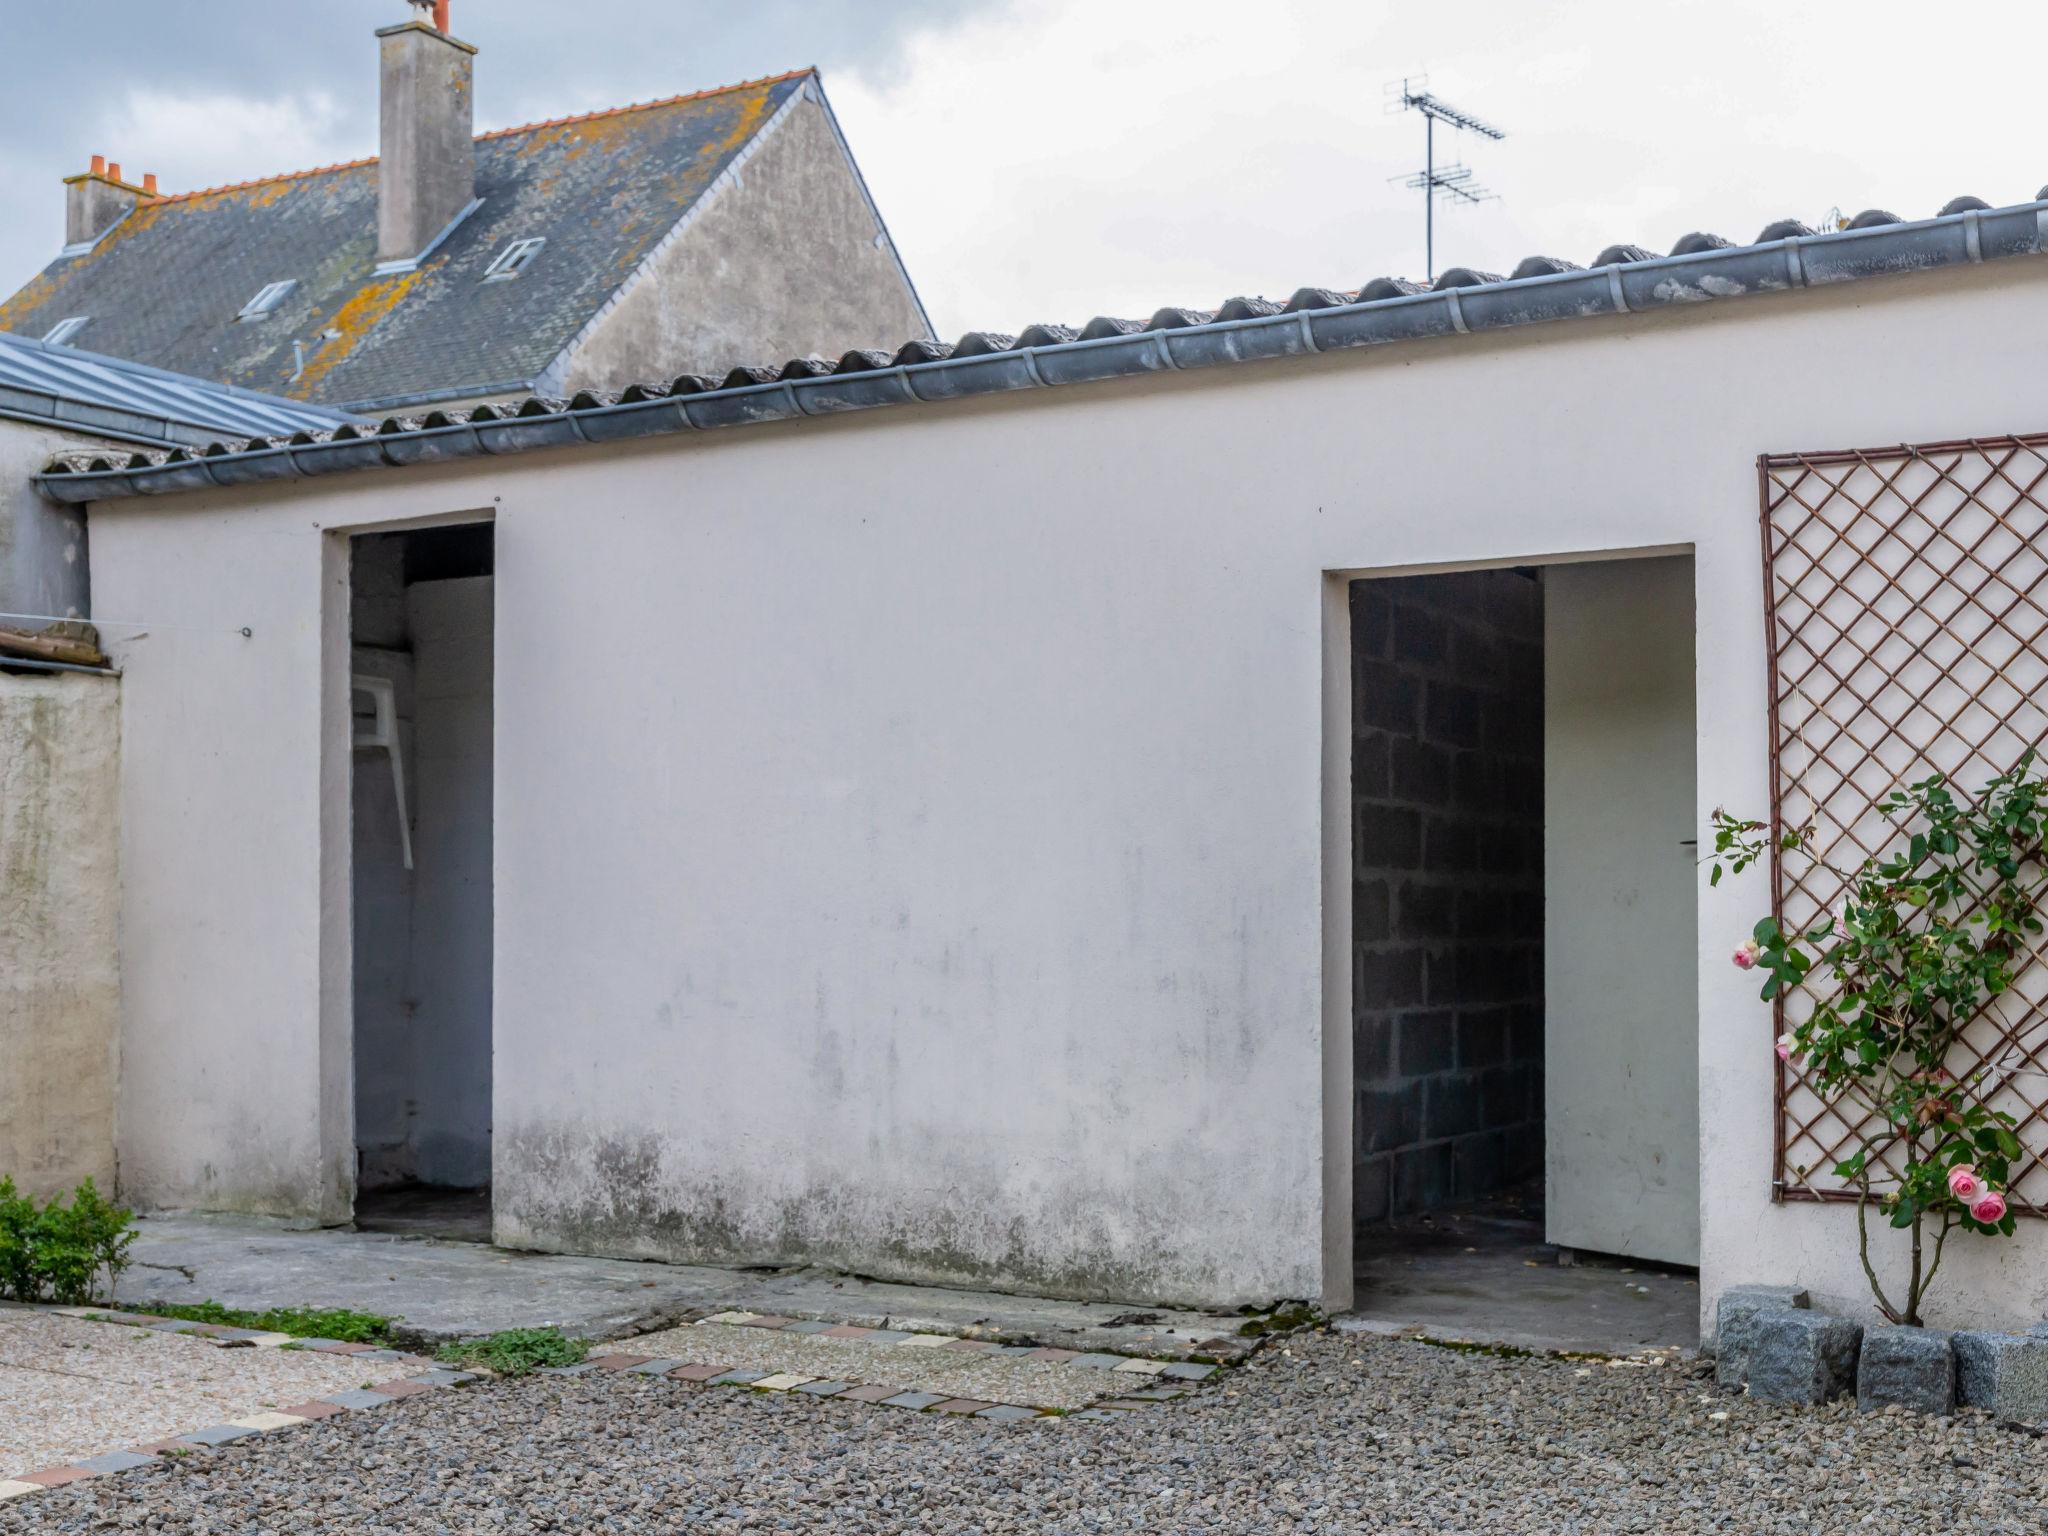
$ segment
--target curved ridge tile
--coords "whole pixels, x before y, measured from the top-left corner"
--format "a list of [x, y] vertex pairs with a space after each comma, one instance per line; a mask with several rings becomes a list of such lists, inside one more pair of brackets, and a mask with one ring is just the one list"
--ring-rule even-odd
[[904, 366], [943, 360], [951, 356], [953, 348], [948, 344], [926, 339], [907, 341], [893, 356], [893, 366]]
[[1846, 223], [1844, 229], [1855, 230], [1876, 227], [1904, 222], [1898, 215], [1882, 209], [1872, 208], [1860, 212]]
[[834, 371], [836, 364], [815, 354], [787, 360], [778, 371], [778, 377], [785, 381], [795, 379], [811, 378], [829, 375]]
[[1670, 252], [1671, 256], [1683, 256], [1701, 254], [1709, 251], [1733, 248], [1733, 242], [1714, 233], [1703, 231], [1693, 231], [1683, 236], [1675, 243]]
[[672, 396], [687, 396], [708, 392], [720, 386], [716, 380], [704, 375], [691, 373], [677, 375], [670, 383], [668, 393]]
[[780, 378], [780, 369], [758, 365], [741, 365], [730, 370], [718, 387], [722, 389], [733, 389], [778, 382]]
[[1306, 310], [1317, 310], [1341, 307], [1352, 301], [1345, 295], [1325, 288], [1306, 287], [1296, 291], [1282, 308], [1282, 313], [1296, 313]]
[[1134, 334], [1144, 329], [1140, 321], [1107, 316], [1095, 316], [1082, 328], [1077, 339], [1084, 340], [1095, 340]]
[[1186, 328], [1209, 323], [1217, 317], [1215, 311], [1200, 311], [1174, 306], [1159, 308], [1142, 328], [1147, 332]]
[[650, 382], [631, 384], [619, 394], [619, 404], [637, 404], [668, 397], [672, 392], [666, 385]]
[[1565, 259], [1541, 255], [1532, 255], [1519, 262], [1510, 275], [1512, 280], [1554, 275], [1566, 272], [1582, 270], [1578, 264]]
[[1026, 327], [1018, 338], [1018, 346], [1023, 347], [1038, 347], [1062, 344], [1076, 339], [1078, 333], [1072, 328], [1061, 324], [1037, 323]]
[[1990, 211], [1991, 205], [1978, 197], [1963, 195], [1951, 199], [1940, 208], [1936, 216], [1945, 217], [1971, 211]]
[[834, 370], [839, 376], [877, 371], [893, 366], [891, 356], [888, 352], [877, 349], [852, 349], [842, 355]]
[[1601, 267], [1633, 264], [1658, 259], [1654, 253], [1639, 245], [1633, 244], [1615, 244], [1602, 249], [1590, 265], [1596, 268]]
[[571, 412], [584, 412], [608, 408], [622, 402], [622, 396], [616, 393], [584, 389], [578, 391], [567, 401], [567, 409]]
[[1430, 291], [1426, 285], [1404, 278], [1383, 276], [1371, 279], [1357, 291], [1357, 302], [1371, 302], [1395, 298], [1412, 296]]
[[1260, 297], [1237, 296], [1227, 300], [1217, 311], [1218, 320], [1229, 321], [1269, 317], [1282, 312], [1282, 306], [1279, 302]]
[[1789, 238], [1813, 236], [1815, 231], [1797, 219], [1782, 219], [1768, 224], [1759, 234], [1753, 244], [1765, 244]]
[[1432, 292], [1455, 288], [1483, 286], [1504, 281], [1501, 275], [1464, 267], [1451, 267], [1439, 276], [1431, 286]]
[[522, 401], [513, 413], [515, 418], [528, 418], [563, 414], [568, 408], [568, 401], [550, 397], [532, 396]]
[[1016, 350], [1018, 342], [1014, 335], [981, 331], [970, 331], [962, 336], [952, 349], [952, 356], [957, 359], [982, 356]]

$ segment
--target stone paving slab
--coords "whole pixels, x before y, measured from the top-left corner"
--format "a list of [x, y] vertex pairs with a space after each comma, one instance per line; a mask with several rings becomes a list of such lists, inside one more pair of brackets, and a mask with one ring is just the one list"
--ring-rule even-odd
[[145, 1217], [116, 1301], [199, 1302], [256, 1310], [292, 1303], [351, 1308], [399, 1317], [410, 1332], [428, 1344], [550, 1323], [583, 1338], [615, 1338], [722, 1311], [1015, 1341], [1064, 1344], [1086, 1350], [1167, 1356], [1219, 1352], [1199, 1347], [1213, 1339], [1244, 1353], [1249, 1345], [1235, 1336], [1241, 1317], [1118, 1303], [1086, 1303], [880, 1282], [810, 1268], [773, 1273], [501, 1251], [480, 1245], [333, 1230], [293, 1231], [248, 1218], [185, 1215]]
[[1133, 1377], [1108, 1370], [1077, 1370], [1070, 1364], [997, 1354], [957, 1352], [934, 1345], [916, 1345], [759, 1329], [740, 1324], [704, 1323], [651, 1335], [634, 1342], [641, 1347], [698, 1364], [718, 1364], [764, 1376], [785, 1375], [891, 1386], [896, 1393], [912, 1390], [938, 1394], [935, 1401], [962, 1398], [1036, 1408], [1075, 1409], [1134, 1384]]

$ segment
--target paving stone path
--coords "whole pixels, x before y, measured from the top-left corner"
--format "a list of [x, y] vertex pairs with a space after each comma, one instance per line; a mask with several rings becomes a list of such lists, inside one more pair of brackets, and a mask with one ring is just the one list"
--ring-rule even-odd
[[344, 1414], [0, 1505], [0, 1533], [157, 1529], [184, 1532], [615, 1532], [977, 1533], [981, 1536], [1068, 1536], [1105, 1532], [1400, 1532], [1790, 1536], [1869, 1529], [2036, 1536], [2048, 1494], [2048, 1463], [2035, 1439], [1968, 1412], [1952, 1419], [1775, 1406], [1719, 1391], [1695, 1366], [1510, 1358], [1361, 1335], [1295, 1335], [1162, 1407], [1002, 1422], [945, 1411], [937, 1393], [821, 1394], [751, 1385], [692, 1386], [677, 1366], [656, 1374], [620, 1367], [422, 1392], [374, 1413]]

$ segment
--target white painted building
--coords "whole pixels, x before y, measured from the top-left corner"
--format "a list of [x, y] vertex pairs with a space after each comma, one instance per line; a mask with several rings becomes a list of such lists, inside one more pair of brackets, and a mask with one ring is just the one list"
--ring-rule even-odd
[[[45, 485], [90, 509], [95, 605], [154, 621], [146, 636], [109, 635], [122, 669], [122, 1189], [139, 1202], [344, 1222], [376, 1157], [474, 1156], [484, 1084], [495, 1236], [510, 1246], [739, 1263], [814, 1261], [880, 1275], [1165, 1301], [1348, 1300], [1358, 1179], [1440, 1199], [1538, 1123], [1557, 1241], [1700, 1266], [1704, 1297], [1735, 1281], [1798, 1281], [1847, 1312], [1866, 1306], [1848, 1207], [1779, 1199], [1772, 1017], [1726, 955], [1769, 897], [1759, 878], [1706, 889], [1692, 848], [1714, 806], [1769, 807], [1772, 720], [1759, 540], [1760, 455], [2020, 433], [2048, 421], [2048, 203], [2036, 203], [1659, 257], [1608, 251], [1597, 269], [1340, 296], [1002, 339], [681, 397], [658, 390], [146, 465], [62, 465]], [[1535, 815], [1526, 771], [1489, 768], [1486, 679], [1517, 658], [1541, 674], [1541, 914], [1465, 968], [1457, 930], [1403, 946], [1401, 881], [1376, 917], [1370, 859], [1449, 889], [1457, 796], [1424, 770], [1408, 795], [1352, 781], [1365, 692], [1383, 690], [1423, 757], [1447, 740], [1493, 793]], [[394, 873], [388, 756], [351, 750], [377, 562], [397, 551], [410, 618], [413, 892]], [[1410, 707], [1393, 664], [1458, 665], [1402, 607], [1467, 589], [1372, 587], [1381, 578], [1520, 570], [1540, 632], [1492, 638], [1466, 694], [1434, 672]], [[1467, 1073], [1495, 1021], [1456, 1015], [1448, 1059], [1408, 1072], [1401, 1030], [1444, 975], [1523, 996], [1540, 956], [1541, 1105], [1485, 1105], [1539, 1075], [1510, 1045]], [[2014, 1242], [1958, 1244], [1937, 1320], [2018, 1322], [2048, 1312], [2048, 1252], [2031, 1222]], [[369, 1145], [365, 1118], [409, 1101], [407, 1137]], [[410, 1022], [364, 990], [411, 967]], [[1354, 616], [1389, 592], [1392, 639], [1354, 634]], [[467, 1108], [435, 1108], [428, 1087], [465, 1075]], [[1471, 832], [1481, 875], [1505, 836]], [[1395, 1056], [1366, 1026], [1392, 1013]]]

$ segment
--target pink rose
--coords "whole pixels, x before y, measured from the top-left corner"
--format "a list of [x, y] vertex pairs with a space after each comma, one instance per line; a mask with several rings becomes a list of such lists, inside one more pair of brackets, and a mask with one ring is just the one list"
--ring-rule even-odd
[[1760, 947], [1756, 940], [1752, 939], [1745, 941], [1734, 950], [1732, 957], [1733, 962], [1739, 969], [1750, 970], [1756, 965]]
[[1975, 1220], [1986, 1225], [1994, 1225], [2003, 1219], [2007, 1212], [2007, 1202], [2002, 1194], [1994, 1190], [1985, 1190], [1970, 1206], [1970, 1214]]
[[1781, 1061], [1789, 1061], [1795, 1052], [1797, 1044], [1794, 1034], [1787, 1033], [1778, 1037], [1776, 1043], [1776, 1053]]
[[1967, 1205], [1985, 1191], [1985, 1185], [1972, 1165], [1964, 1164], [1956, 1166], [1950, 1170], [1947, 1180], [1949, 1191], [1955, 1198]]

